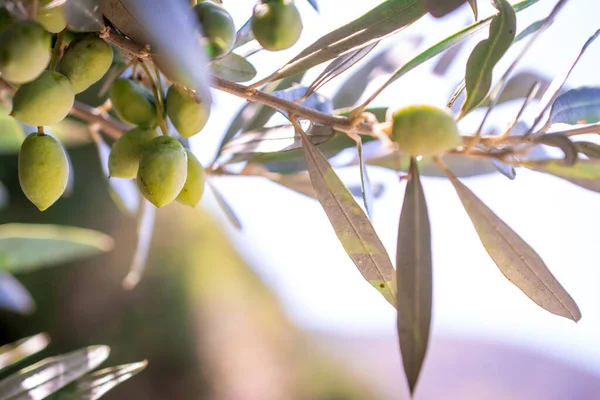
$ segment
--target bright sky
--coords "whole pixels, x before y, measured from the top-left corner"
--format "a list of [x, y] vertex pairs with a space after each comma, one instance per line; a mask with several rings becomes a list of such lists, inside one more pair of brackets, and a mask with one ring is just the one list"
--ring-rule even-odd
[[[553, 273], [579, 304], [584, 318], [577, 324], [542, 310], [503, 277], [482, 247], [470, 222], [450, 184], [445, 179], [427, 178], [423, 181], [432, 223], [434, 266], [434, 300], [433, 335], [446, 334], [493, 338], [534, 348], [600, 372], [600, 292], [597, 288], [600, 281], [595, 227], [600, 226], [599, 195], [555, 178], [519, 169], [516, 181], [511, 181], [499, 175], [468, 179], [463, 181], [516, 231], [537, 250]], [[343, 250], [318, 202], [261, 179], [247, 178], [220, 178], [214, 181], [240, 217], [245, 229], [240, 233], [229, 227], [210, 195], [203, 201], [222, 222], [234, 241], [264, 279], [277, 293], [292, 320], [303, 328], [348, 333], [395, 334], [395, 313], [391, 306], [365, 282]], [[587, 38], [596, 30], [600, 4], [595, 0], [571, 0], [547, 34], [540, 38], [520, 67], [552, 77], [564, 71]], [[305, 27], [301, 41], [292, 49], [279, 53], [264, 54], [251, 58], [262, 78], [321, 35], [357, 17], [380, 1], [346, 1], [320, 0], [321, 16], [316, 15], [305, 0], [295, 0], [302, 12]], [[383, 93], [374, 104], [396, 106], [407, 103], [426, 102], [443, 105], [461, 77], [468, 52], [483, 36], [479, 36], [465, 48], [446, 81], [430, 75], [428, 71], [433, 65], [412, 72]], [[387, 189], [375, 205], [374, 225], [394, 260], [398, 221], [404, 190], [392, 171], [370, 168], [371, 180], [385, 183]], [[228, 95], [215, 93], [216, 107], [203, 134], [192, 142], [204, 162], [209, 161], [232, 116], [243, 102]], [[471, 16], [468, 6], [440, 22], [427, 17], [400, 35], [399, 39], [423, 32], [430, 34], [420, 46], [428, 46], [459, 29]], [[597, 61], [600, 54], [600, 41], [590, 48], [568, 82], [570, 87], [600, 84]], [[519, 30], [545, 16], [557, 1], [543, 0], [519, 15]], [[225, 2], [240, 27], [251, 14], [252, 2], [245, 0], [229, 0]], [[509, 121], [516, 109], [509, 106], [499, 110], [493, 121]], [[359, 171], [351, 168], [338, 171], [347, 182], [359, 182]], [[322, 94], [333, 94], [343, 78], [324, 87]], [[484, 0], [480, 0], [481, 15], [488, 16], [493, 10]], [[516, 52], [511, 52], [499, 67], [504, 69]], [[305, 84], [317, 75], [322, 67], [305, 79]], [[394, 42], [387, 40], [372, 55]], [[535, 106], [526, 117], [535, 115]]]

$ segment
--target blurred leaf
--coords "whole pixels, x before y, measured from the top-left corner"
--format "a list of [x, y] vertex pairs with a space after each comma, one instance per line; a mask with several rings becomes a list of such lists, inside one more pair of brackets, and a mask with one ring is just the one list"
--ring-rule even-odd
[[583, 154], [591, 159], [600, 159], [600, 145], [590, 142], [582, 141], [573, 143], [578, 152]]
[[386, 0], [359, 18], [325, 35], [306, 48], [284, 66], [263, 81], [275, 81], [303, 71], [377, 41], [399, 31], [422, 17], [426, 11], [422, 0]]
[[299, 130], [303, 140], [305, 159], [309, 174], [318, 199], [329, 219], [343, 247], [365, 279], [383, 295], [391, 304], [395, 306], [395, 296], [391, 284], [394, 273], [394, 269], [385, 248], [376, 233], [368, 218], [330, 165], [304, 132]]
[[104, 175], [107, 179], [109, 187], [109, 193], [112, 199], [118, 207], [124, 214], [131, 215], [136, 215], [140, 206], [140, 201], [141, 197], [134, 181], [129, 179], [113, 178], [108, 178], [109, 174], [108, 162], [110, 151], [111, 150], [107, 143], [103, 140], [100, 134], [92, 129], [91, 135], [97, 147], [101, 165]]
[[578, 307], [572, 298], [554, 277], [537, 253], [463, 184], [455, 177], [451, 175], [449, 177], [486, 250], [506, 278], [520, 289], [532, 300], [541, 307], [554, 314], [577, 321], [582, 317]]
[[127, 364], [106, 368], [96, 372], [83, 376], [53, 395], [49, 400], [96, 400], [100, 398], [109, 391], [127, 380], [133, 377], [145, 369], [148, 362], [144, 361], [135, 363]]
[[242, 230], [242, 225], [238, 217], [223, 195], [221, 193], [208, 179], [205, 183], [211, 188], [217, 203], [224, 212], [232, 225], [239, 230]]
[[562, 160], [555, 160], [549, 159], [547, 160], [538, 160], [521, 163], [522, 166], [535, 171], [547, 173], [566, 180], [574, 184], [595, 192], [600, 192], [600, 164], [594, 161], [584, 160], [579, 160], [574, 166], [566, 166], [562, 164]]
[[[305, 107], [309, 108], [328, 114], [332, 113], [333, 109], [332, 101], [328, 98], [318, 93], [314, 93], [299, 103]], [[305, 86], [298, 85], [287, 89], [279, 90], [272, 92], [271, 95], [281, 99], [293, 102], [303, 97], [307, 90]], [[286, 112], [278, 110], [287, 118], [288, 116]]]
[[0, 225], [0, 270], [9, 271], [15, 273], [20, 273], [77, 260], [111, 250], [114, 245], [113, 239], [109, 236], [96, 231], [81, 228], [64, 226], [10, 223]]
[[440, 18], [450, 13], [462, 5], [467, 0], [425, 0], [426, 7], [429, 13], [436, 18]]
[[445, 76], [453, 62], [455, 61], [463, 46], [465, 42], [462, 42], [450, 48], [441, 54], [432, 71], [435, 74], [441, 76]]
[[0, 154], [5, 154], [18, 153], [21, 145], [26, 136], [21, 124], [9, 115], [10, 110], [4, 107], [0, 103]]
[[234, 48], [235, 49], [244, 45], [250, 42], [255, 39], [252, 29], [251, 24], [252, 19], [250, 17], [246, 22], [237, 32], [235, 41]]
[[[370, 191], [374, 199], [378, 198], [384, 193], [385, 188], [384, 184], [378, 182], [376, 183], [371, 183], [370, 187]], [[352, 184], [347, 186], [352, 195], [356, 197], [362, 197], [362, 185], [352, 185]]]
[[307, 0], [309, 3], [318, 14], [320, 12], [319, 9], [318, 5], [317, 0]]
[[478, 11], [477, 0], [467, 0], [473, 12], [475, 21], [479, 20], [478, 19]]
[[[16, 313], [27, 315], [31, 314], [36, 310], [36, 305], [29, 291], [13, 276], [5, 272], [0, 271], [0, 308]], [[4, 255], [0, 253], [0, 257], [4, 257]]]
[[[388, 80], [369, 97], [362, 105], [368, 104], [380, 93], [392, 83], [403, 76], [410, 71], [444, 51], [464, 41], [489, 25], [495, 16], [491, 16], [465, 28], [441, 41], [424, 51], [406, 63], [395, 71]], [[521, 11], [540, 1], [538, 0], [524, 0], [512, 6], [515, 12]]]
[[552, 124], [559, 123], [563, 123], [572, 125], [593, 123], [600, 122], [600, 88], [592, 87], [583, 87], [570, 90], [557, 97], [552, 105], [550, 113], [550, 121]]
[[48, 335], [44, 333], [39, 333], [41, 334], [34, 335], [0, 347], [0, 371], [19, 362], [45, 349], [50, 342]]
[[128, 290], [132, 290], [138, 284], [142, 277], [145, 270], [152, 240], [152, 237], [154, 232], [156, 208], [144, 198], [141, 205], [136, 233], [137, 237], [137, 243], [129, 271], [123, 282], [123, 287]]
[[307, 89], [305, 96], [307, 97], [318, 90], [324, 85], [348, 69], [361, 60], [373, 50], [379, 42], [374, 42], [374, 43], [367, 45], [352, 52], [341, 56], [332, 61], [325, 69], [313, 82]]
[[515, 168], [511, 165], [506, 164], [496, 159], [492, 158], [491, 161], [492, 165], [503, 175], [509, 179], [513, 181], [516, 177], [516, 173]]
[[516, 15], [511, 5], [505, 0], [493, 0], [494, 7], [498, 9], [498, 13], [494, 16], [490, 25], [489, 38], [478, 43], [472, 52], [467, 62], [465, 81], [465, 86], [467, 97], [461, 108], [461, 115], [465, 115], [475, 108], [483, 101], [490, 91], [492, 80], [493, 69], [513, 43], [516, 33]]
[[396, 259], [397, 303], [398, 316], [397, 325], [402, 359], [411, 394], [413, 393], [427, 352], [430, 328], [432, 307], [432, 291], [433, 287], [432, 272], [431, 238], [430, 225], [426, 201], [421, 183], [416, 159], [410, 158], [409, 176], [402, 208], [399, 225]]
[[249, 81], [255, 77], [257, 72], [254, 66], [244, 58], [234, 53], [229, 53], [228, 55], [211, 63], [211, 68], [214, 75], [223, 79], [235, 82], [245, 82]]
[[374, 195], [371, 190], [372, 188], [369, 177], [363, 154], [363, 147], [361, 139], [357, 144], [357, 148], [360, 171], [361, 185], [360, 184], [363, 202], [369, 218], [373, 218]]
[[110, 349], [106, 346], [91, 346], [80, 350], [56, 357], [45, 359], [0, 381], [0, 400], [14, 400], [19, 399], [36, 400], [45, 398], [101, 364], [109, 355]]
[[359, 68], [355, 69], [353, 74], [342, 84], [332, 99], [335, 108], [350, 107], [356, 104], [364, 92], [370, 82], [380, 76], [391, 73], [404, 63], [419, 46], [423, 38], [419, 36], [407, 38], [398, 43], [383, 50]]
[[4, 209], [8, 204], [10, 200], [9, 198], [9, 194], [8, 190], [4, 184], [0, 180], [0, 210]]
[[65, 13], [65, 17], [67, 21], [69, 30], [77, 32], [93, 32], [100, 31], [104, 26], [103, 17], [98, 5], [98, 0], [67, 0], [64, 9]]
[[543, 26], [546, 21], [546, 19], [542, 19], [532, 23], [518, 34], [514, 39], [514, 43], [516, 43], [520, 41], [530, 35], [536, 32]]
[[536, 137], [535, 141], [536, 143], [558, 148], [564, 152], [565, 156], [563, 161], [565, 165], [570, 166], [574, 165], [578, 158], [578, 152], [572, 141], [567, 137], [563, 135], [559, 134], [554, 134], [546, 134]]
[[317, 199], [317, 196], [312, 184], [309, 174], [306, 172], [298, 172], [298, 173], [286, 175], [276, 174], [272, 174], [268, 178], [272, 181], [281, 185], [296, 192], [312, 198]]

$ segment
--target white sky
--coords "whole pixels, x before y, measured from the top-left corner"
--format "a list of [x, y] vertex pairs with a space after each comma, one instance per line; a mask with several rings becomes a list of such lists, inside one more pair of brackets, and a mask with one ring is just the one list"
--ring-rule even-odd
[[[596, 228], [600, 226], [599, 195], [555, 178], [519, 169], [516, 181], [510, 181], [499, 175], [467, 179], [463, 181], [516, 231], [536, 249], [550, 269], [579, 304], [584, 318], [577, 324], [543, 311], [503, 277], [482, 247], [470, 222], [450, 184], [444, 179], [424, 178], [424, 183], [432, 224], [434, 265], [434, 300], [433, 335], [449, 334], [492, 338], [531, 347], [600, 372], [600, 274]], [[303, 328], [351, 333], [395, 334], [395, 317], [393, 308], [364, 281], [342, 248], [318, 202], [261, 179], [249, 178], [220, 178], [214, 181], [240, 217], [245, 229], [240, 233], [230, 228], [211, 196], [205, 197], [204, 204], [211, 209], [258, 272], [279, 296], [291, 319]], [[596, 29], [600, 6], [596, 0], [571, 0], [556, 22], [520, 65], [522, 69], [536, 70], [550, 78], [563, 71], [585, 41]], [[305, 0], [295, 0], [302, 12], [305, 28], [300, 42], [292, 49], [279, 53], [267, 53], [251, 58], [262, 78], [321, 35], [357, 17], [380, 2], [320, 0], [321, 16], [316, 15]], [[443, 105], [464, 71], [464, 62], [470, 49], [484, 36], [480, 35], [467, 46], [454, 66], [447, 81], [427, 74], [433, 63], [412, 72], [385, 91], [374, 104], [395, 106], [422, 101]], [[385, 182], [387, 191], [375, 204], [374, 225], [394, 260], [397, 227], [404, 189], [392, 171], [370, 168], [371, 180]], [[244, 102], [229, 95], [215, 92], [216, 105], [208, 125], [193, 141], [194, 148], [203, 161], [209, 161], [233, 114]], [[468, 7], [437, 23], [427, 17], [399, 35], [398, 39], [427, 31], [421, 50], [459, 29], [471, 17]], [[600, 47], [600, 41], [590, 48], [569, 80], [569, 86], [599, 85], [598, 62]], [[541, 0], [538, 4], [519, 14], [519, 30], [546, 15], [557, 1]], [[253, 2], [245, 0], [226, 0], [225, 5], [232, 11], [238, 27], [250, 16]], [[359, 182], [358, 169], [346, 169], [339, 172], [347, 182]], [[509, 121], [515, 107], [504, 107], [495, 116], [494, 121]], [[324, 86], [322, 94], [333, 94], [343, 78]], [[486, 16], [493, 11], [486, 1], [480, 0], [481, 15]], [[304, 82], [310, 82], [324, 66], [309, 74]], [[393, 39], [380, 44], [373, 54], [393, 43]], [[506, 67], [514, 51], [499, 66]]]

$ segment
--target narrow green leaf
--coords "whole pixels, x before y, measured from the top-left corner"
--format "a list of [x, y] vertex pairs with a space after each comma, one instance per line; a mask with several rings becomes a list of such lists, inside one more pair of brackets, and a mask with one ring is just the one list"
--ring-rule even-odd
[[572, 166], [566, 166], [562, 164], [562, 160], [537, 160], [523, 163], [520, 165], [532, 170], [549, 174], [566, 180], [574, 184], [595, 192], [600, 192], [600, 163], [588, 160], [580, 160]]
[[14, 400], [18, 399], [39, 400], [47, 397], [98, 366], [108, 357], [110, 350], [108, 346], [92, 346], [76, 351], [64, 355], [43, 360], [0, 381], [0, 400]]
[[397, 32], [421, 18], [426, 12], [423, 0], [387, 0], [359, 18], [325, 35], [306, 48], [284, 66], [261, 82], [272, 82], [305, 70], [380, 40], [385, 37]]
[[49, 339], [48, 335], [44, 333], [42, 333], [25, 338], [13, 343], [0, 347], [0, 371], [19, 362], [45, 349], [49, 343]]
[[465, 115], [479, 105], [487, 96], [492, 84], [492, 77], [493, 69], [512, 44], [516, 34], [516, 15], [511, 5], [505, 0], [493, 0], [493, 4], [500, 11], [493, 18], [490, 26], [489, 37], [476, 45], [467, 62], [465, 81], [465, 86], [467, 95], [461, 110], [461, 115]]
[[429, 218], [426, 201], [420, 179], [417, 162], [413, 157], [410, 162], [408, 182], [406, 188], [399, 224], [396, 263], [397, 301], [398, 318], [397, 325], [403, 364], [411, 393], [413, 393], [427, 352], [432, 310], [432, 291], [433, 287], [432, 272], [431, 237]]
[[369, 218], [373, 218], [374, 196], [372, 192], [372, 188], [368, 174], [367, 168], [363, 154], [363, 145], [361, 139], [357, 144], [357, 148], [359, 165], [361, 182], [361, 190], [363, 202]]
[[246, 82], [251, 80], [256, 76], [257, 72], [254, 66], [243, 57], [234, 53], [229, 53], [228, 55], [220, 59], [214, 61], [210, 64], [213, 74], [218, 77], [235, 82]]
[[558, 148], [562, 150], [565, 156], [563, 163], [568, 166], [571, 166], [575, 164], [578, 158], [578, 152], [572, 141], [567, 137], [563, 135], [559, 134], [553, 134], [551, 133], [538, 136], [535, 140], [536, 143]]
[[145, 270], [151, 245], [152, 237], [154, 232], [156, 208], [150, 203], [147, 200], [143, 199], [138, 220], [136, 232], [137, 240], [135, 249], [129, 271], [123, 282], [123, 287], [129, 290], [133, 289], [140, 281]]
[[238, 217], [234, 211], [220, 191], [208, 180], [206, 182], [208, 187], [210, 187], [218, 204], [227, 217], [229, 221], [236, 229], [240, 230], [242, 229], [242, 225]]
[[44, 225], [11, 223], [0, 225], [0, 270], [9, 271], [15, 273], [27, 272], [35, 269], [73, 261], [111, 250], [114, 245], [113, 238], [97, 231], [73, 227], [52, 225]]
[[558, 96], [552, 105], [550, 113], [550, 124], [561, 123], [572, 125], [596, 123], [600, 121], [600, 88], [594, 87], [582, 87], [570, 90]]
[[600, 159], [600, 145], [590, 142], [582, 141], [574, 142], [575, 147], [579, 153], [581, 153], [591, 159]]
[[556, 279], [536, 252], [464, 185], [454, 175], [448, 175], [478, 234], [483, 246], [506, 278], [526, 294], [532, 300], [541, 307], [554, 314], [577, 321], [581, 318], [581, 313], [576, 303]]
[[335, 232], [343, 247], [365, 279], [383, 295], [391, 304], [395, 306], [395, 296], [391, 283], [395, 272], [386, 250], [366, 215], [325, 158], [303, 131], [299, 129], [303, 142], [303, 147], [307, 168], [317, 197], [329, 219]]

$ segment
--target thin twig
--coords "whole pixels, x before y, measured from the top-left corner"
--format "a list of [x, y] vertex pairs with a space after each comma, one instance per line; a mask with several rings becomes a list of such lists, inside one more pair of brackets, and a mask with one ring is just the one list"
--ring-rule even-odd
[[64, 36], [66, 30], [62, 30], [62, 31], [58, 33], [57, 37], [52, 53], [50, 62], [49, 67], [48, 69], [51, 71], [55, 70], [60, 54]]

